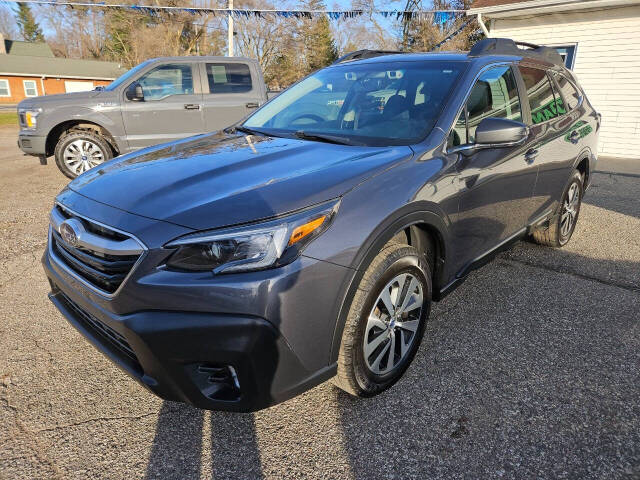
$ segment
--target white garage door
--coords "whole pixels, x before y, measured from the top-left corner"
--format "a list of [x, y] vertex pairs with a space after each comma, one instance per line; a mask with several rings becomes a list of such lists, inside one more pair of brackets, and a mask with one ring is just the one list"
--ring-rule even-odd
[[89, 81], [65, 81], [65, 91], [68, 93], [75, 92], [90, 91], [94, 89], [93, 82]]

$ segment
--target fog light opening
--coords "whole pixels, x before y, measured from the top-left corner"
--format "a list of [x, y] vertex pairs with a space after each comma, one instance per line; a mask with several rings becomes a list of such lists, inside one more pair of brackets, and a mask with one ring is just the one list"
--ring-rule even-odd
[[234, 401], [239, 399], [241, 393], [240, 384], [236, 370], [232, 365], [226, 365], [200, 364], [197, 368], [198, 376], [206, 378], [206, 382], [199, 382], [203, 392], [207, 397], [218, 400], [229, 401]]

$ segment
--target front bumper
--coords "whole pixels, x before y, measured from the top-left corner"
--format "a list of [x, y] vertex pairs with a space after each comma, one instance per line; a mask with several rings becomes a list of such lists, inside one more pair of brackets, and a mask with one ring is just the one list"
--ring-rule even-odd
[[46, 155], [46, 136], [38, 135], [30, 133], [26, 131], [20, 131], [18, 138], [18, 147], [26, 154], [36, 156], [41, 156]]
[[[198, 407], [213, 410], [254, 411], [288, 399], [334, 376], [337, 368], [330, 358], [341, 292], [352, 272], [346, 268], [304, 256], [285, 266], [270, 270], [215, 276], [204, 273], [188, 274], [173, 272], [157, 267], [166, 255], [158, 238], [184, 235], [185, 228], [129, 214], [66, 191], [62, 195], [80, 213], [91, 214], [94, 220], [108, 223], [115, 218], [124, 230], [135, 233], [150, 249], [116, 294], [108, 298], [90, 288], [71, 272], [48, 246], [41, 261], [51, 286], [50, 299], [67, 320], [106, 356], [145, 387], [164, 399], [187, 402]], [[221, 369], [228, 373], [221, 383], [217, 380]]]

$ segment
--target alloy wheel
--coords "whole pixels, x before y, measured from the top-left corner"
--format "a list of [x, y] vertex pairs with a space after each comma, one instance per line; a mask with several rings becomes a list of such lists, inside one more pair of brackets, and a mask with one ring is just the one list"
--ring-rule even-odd
[[65, 164], [74, 174], [78, 175], [104, 162], [104, 153], [98, 145], [87, 139], [78, 139], [68, 144], [65, 149], [63, 155], [63, 160]]
[[564, 200], [562, 210], [560, 221], [560, 232], [563, 237], [567, 237], [571, 231], [576, 219], [580, 198], [580, 190], [578, 184], [574, 182], [570, 187]]
[[415, 276], [409, 273], [401, 273], [388, 282], [379, 294], [368, 317], [364, 337], [363, 351], [366, 365], [373, 374], [382, 375], [389, 373], [405, 358], [415, 338], [420, 324], [424, 295], [422, 284]]

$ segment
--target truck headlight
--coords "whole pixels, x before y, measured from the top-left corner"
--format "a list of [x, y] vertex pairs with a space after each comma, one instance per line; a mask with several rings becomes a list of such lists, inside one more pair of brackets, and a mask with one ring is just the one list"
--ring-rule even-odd
[[215, 274], [222, 273], [257, 270], [283, 265], [295, 259], [306, 245], [328, 228], [339, 206], [339, 200], [325, 203], [279, 219], [237, 228], [217, 230], [188, 235], [177, 239], [167, 244], [165, 248], [177, 248], [165, 264], [170, 269], [188, 271], [211, 271]]
[[20, 123], [25, 127], [29, 129], [36, 129], [37, 125], [37, 119], [42, 111], [41, 107], [36, 109], [27, 109], [19, 111]]

